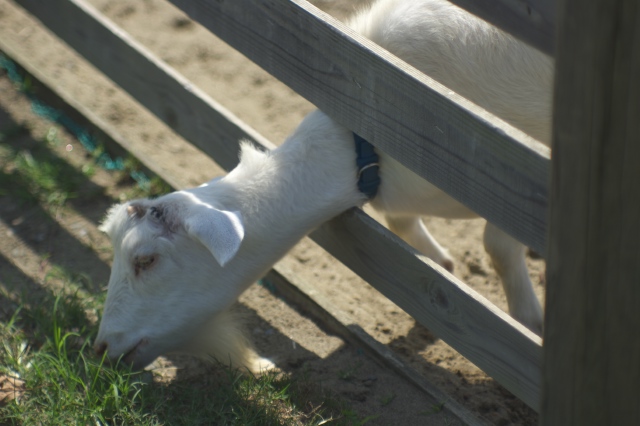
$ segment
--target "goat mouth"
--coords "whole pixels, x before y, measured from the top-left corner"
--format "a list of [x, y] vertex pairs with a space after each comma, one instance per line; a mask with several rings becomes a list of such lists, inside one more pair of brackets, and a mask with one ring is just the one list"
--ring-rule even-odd
[[144, 338], [137, 343], [128, 351], [120, 357], [121, 362], [125, 363], [129, 365], [135, 365], [135, 359], [138, 355], [141, 349], [148, 344], [148, 339]]

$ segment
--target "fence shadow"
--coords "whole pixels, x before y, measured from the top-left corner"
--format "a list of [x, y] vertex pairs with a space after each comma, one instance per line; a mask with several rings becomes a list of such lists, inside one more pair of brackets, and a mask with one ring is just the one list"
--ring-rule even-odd
[[[4, 111], [0, 110], [0, 131], [12, 130], [13, 135], [4, 138], [2, 145], [24, 164], [24, 172], [15, 168], [11, 171], [0, 166], [0, 221], [4, 222], [20, 243], [25, 245], [47, 263], [70, 271], [83, 282], [86, 290], [95, 293], [109, 280], [109, 266], [97, 255], [92, 246], [82, 242], [61, 224], [71, 221], [64, 226], [81, 225], [71, 222], [73, 217], [59, 210], [58, 206], [64, 204], [70, 205], [77, 214], [95, 224], [114, 200], [107, 197], [103, 188], [90, 181], [83, 173], [58, 156], [46, 142], [36, 140]], [[81, 228], [80, 232], [88, 232]]]
[[[273, 361], [278, 370], [287, 374], [289, 379], [279, 385], [283, 387], [290, 386], [292, 390], [289, 394], [296, 406], [304, 410], [323, 409], [325, 418], [339, 419], [354, 414], [343, 411], [348, 408], [357, 411], [360, 418], [370, 417], [368, 424], [378, 425], [403, 424], [423, 424], [428, 423], [457, 425], [462, 423], [446, 410], [442, 410], [441, 403], [423, 392], [417, 392], [414, 386], [377, 360], [360, 347], [347, 343], [340, 344], [326, 356], [322, 357], [305, 347], [304, 343], [287, 336], [273, 326], [269, 318], [264, 318], [249, 306], [241, 303], [235, 307], [245, 320], [245, 327], [252, 339], [259, 354]], [[193, 387], [198, 383], [208, 383], [212, 377], [220, 379], [220, 367], [209, 363], [198, 361], [188, 356], [168, 356], [176, 369], [176, 387], [181, 382], [189, 382]], [[333, 335], [322, 322], [317, 322], [303, 311], [293, 306], [297, 313], [313, 322], [326, 334]]]

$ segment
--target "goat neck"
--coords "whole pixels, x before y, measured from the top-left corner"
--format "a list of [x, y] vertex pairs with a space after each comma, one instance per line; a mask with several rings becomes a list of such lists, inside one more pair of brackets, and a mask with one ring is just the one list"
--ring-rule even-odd
[[243, 144], [240, 164], [224, 180], [224, 184], [231, 186], [235, 199], [231, 207], [239, 210], [243, 214], [247, 242], [269, 248], [283, 254], [300, 239], [325, 221], [352, 207], [364, 204], [366, 198], [357, 188], [356, 157], [352, 133], [332, 120], [319, 110], [308, 115], [283, 145], [270, 152], [260, 152], [248, 144]]

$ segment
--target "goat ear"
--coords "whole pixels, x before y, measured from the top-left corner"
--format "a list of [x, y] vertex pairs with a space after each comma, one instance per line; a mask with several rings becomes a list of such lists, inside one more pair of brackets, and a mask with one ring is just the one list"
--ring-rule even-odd
[[234, 212], [218, 210], [206, 204], [197, 204], [191, 208], [184, 223], [185, 229], [189, 235], [195, 238], [208, 248], [218, 263], [223, 266], [231, 260], [237, 252], [244, 237], [244, 228], [242, 222], [242, 218], [240, 212]]
[[110, 207], [105, 217], [99, 226], [98, 229], [102, 232], [106, 233], [107, 235], [111, 235], [114, 225], [122, 214], [122, 210], [125, 209], [126, 204], [115, 204]]

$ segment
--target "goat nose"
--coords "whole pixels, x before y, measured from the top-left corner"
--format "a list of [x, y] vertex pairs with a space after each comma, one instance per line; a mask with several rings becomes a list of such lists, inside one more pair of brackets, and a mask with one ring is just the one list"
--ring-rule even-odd
[[94, 344], [94, 350], [97, 355], [97, 356], [102, 357], [106, 351], [108, 347], [108, 346], [107, 342], [98, 342]]

